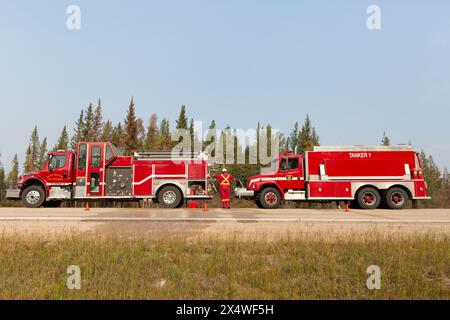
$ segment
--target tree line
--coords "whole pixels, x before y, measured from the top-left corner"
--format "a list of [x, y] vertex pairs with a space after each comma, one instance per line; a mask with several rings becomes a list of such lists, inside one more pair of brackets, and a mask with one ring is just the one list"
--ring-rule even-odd
[[[159, 119], [156, 113], [151, 114], [147, 121], [137, 116], [133, 97], [131, 97], [124, 120], [114, 123], [110, 120], [104, 120], [101, 99], [97, 101], [96, 105], [89, 103], [87, 107], [81, 110], [78, 118], [73, 127], [73, 132], [70, 137], [67, 126], [63, 127], [56, 143], [51, 150], [75, 150], [77, 143], [83, 141], [109, 141], [123, 150], [127, 156], [138, 150], [171, 150], [178, 142], [171, 139], [172, 132], [168, 118]], [[431, 155], [427, 155], [422, 151], [420, 157], [429, 192], [434, 199], [427, 204], [433, 206], [448, 206], [450, 189], [449, 184], [449, 175], [447, 169], [441, 171]], [[288, 135], [280, 134], [279, 152], [290, 150], [298, 154], [302, 154], [321, 143], [316, 129], [313, 125], [310, 116], [307, 114], [302, 124], [295, 122], [292, 129]], [[49, 150], [46, 137], [40, 140], [37, 125], [32, 130], [23, 165], [23, 173], [41, 169], [45, 161]], [[259, 151], [261, 132], [271, 138], [272, 133], [272, 127], [269, 123], [265, 126], [258, 123], [256, 139], [257, 164], [226, 164], [230, 171], [242, 181], [251, 175], [258, 173], [261, 167]], [[0, 189], [7, 187], [14, 187], [17, 183], [17, 178], [19, 174], [19, 159], [15, 153], [10, 172], [6, 175], [0, 161]], [[192, 141], [200, 138], [195, 135], [193, 118], [188, 117], [186, 106], [182, 104], [178, 117], [175, 122], [175, 129], [184, 129], [189, 130]], [[244, 152], [247, 160], [249, 155], [249, 145], [240, 151], [241, 147], [235, 136], [234, 153], [235, 158], [239, 152]], [[380, 145], [390, 146], [390, 140], [384, 131]], [[216, 123], [213, 119], [208, 128], [216, 130]], [[267, 138], [267, 150], [271, 150], [271, 139]], [[232, 132], [229, 124], [222, 132]], [[204, 141], [203, 148], [212, 141]], [[224, 150], [224, 158], [226, 158], [225, 149]]]

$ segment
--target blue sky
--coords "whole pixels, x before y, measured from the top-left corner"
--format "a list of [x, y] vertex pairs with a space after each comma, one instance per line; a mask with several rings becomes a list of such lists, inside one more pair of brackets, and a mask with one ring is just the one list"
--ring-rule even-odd
[[[18, 152], [21, 164], [33, 125], [37, 125], [41, 136], [47, 136], [52, 147], [65, 123], [71, 128], [81, 109], [101, 97], [104, 109], [104, 118], [116, 121], [123, 120], [130, 97], [134, 95], [138, 115], [147, 120], [152, 113], [175, 120], [181, 104], [186, 104], [190, 117], [209, 123], [214, 118], [220, 128], [228, 125], [245, 129], [255, 127], [257, 122], [268, 123], [288, 134], [296, 120], [301, 122], [308, 112], [317, 128], [323, 145], [379, 144], [383, 131], [387, 132], [394, 144], [412, 142], [415, 148], [431, 153], [440, 166], [450, 166], [450, 1], [270, 1], [266, 0], [180, 1], [44, 1], [0, 0], [0, 36], [2, 43], [0, 53], [0, 144], [1, 160], [8, 170], [14, 153]], [[366, 7], [376, 3], [381, 9], [381, 30], [371, 31], [366, 28]], [[66, 9], [71, 3], [81, 7], [81, 30], [70, 31], [66, 27]]]

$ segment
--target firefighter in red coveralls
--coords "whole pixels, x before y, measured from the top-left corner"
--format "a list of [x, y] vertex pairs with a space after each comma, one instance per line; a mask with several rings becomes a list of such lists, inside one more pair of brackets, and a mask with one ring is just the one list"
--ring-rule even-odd
[[222, 201], [222, 207], [225, 208], [230, 209], [230, 201], [231, 187], [231, 183], [235, 178], [229, 174], [226, 168], [222, 169], [222, 174], [218, 174], [213, 177], [218, 180], [220, 183], [220, 194]]

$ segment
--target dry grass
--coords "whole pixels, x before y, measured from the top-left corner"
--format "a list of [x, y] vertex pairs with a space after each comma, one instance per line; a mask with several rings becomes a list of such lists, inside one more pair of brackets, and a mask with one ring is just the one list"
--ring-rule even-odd
[[[450, 241], [449, 237], [419, 236], [406, 238], [384, 237], [373, 235], [358, 239], [344, 238], [331, 241], [320, 238], [296, 237], [267, 241], [263, 237], [248, 242], [231, 233], [227, 239], [189, 238], [180, 236], [169, 239], [161, 237], [152, 238], [90, 237], [77, 236], [56, 238], [51, 240], [37, 237], [22, 238], [0, 235], [0, 299], [7, 299], [410, 299], [449, 299], [449, 255]], [[382, 274], [382, 286], [380, 290], [367, 290], [366, 285], [366, 267], [374, 264], [380, 266]], [[79, 265], [82, 273], [82, 290], [67, 290], [66, 285], [66, 270], [69, 265]]]

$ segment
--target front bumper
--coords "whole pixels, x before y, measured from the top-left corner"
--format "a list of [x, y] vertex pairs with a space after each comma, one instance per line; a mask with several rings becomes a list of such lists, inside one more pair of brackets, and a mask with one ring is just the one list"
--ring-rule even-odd
[[248, 190], [245, 188], [236, 188], [235, 187], [234, 192], [235, 197], [240, 198], [249, 198], [254, 196], [254, 191], [252, 190]]
[[20, 190], [18, 189], [8, 189], [6, 192], [6, 199], [20, 199]]

